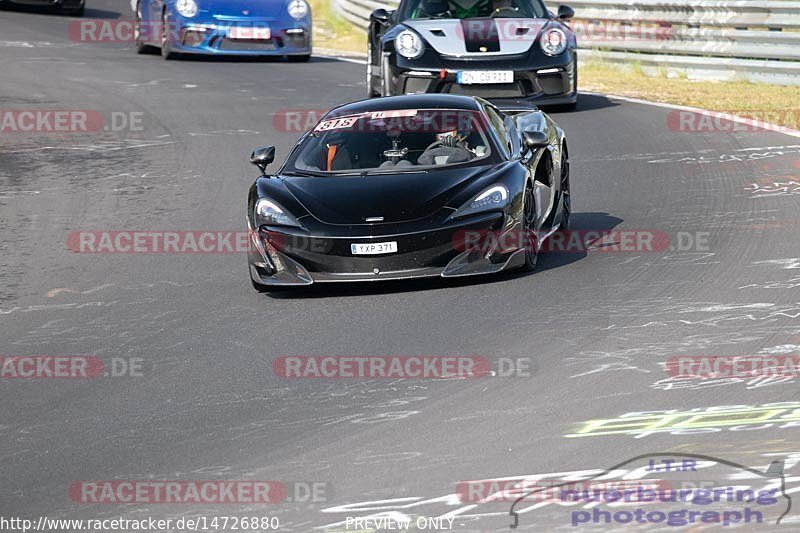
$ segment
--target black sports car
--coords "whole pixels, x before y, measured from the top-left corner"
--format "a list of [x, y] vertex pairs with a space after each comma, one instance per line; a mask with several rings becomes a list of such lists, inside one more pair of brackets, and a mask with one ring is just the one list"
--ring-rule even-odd
[[85, 8], [85, 0], [0, 0], [0, 8], [4, 6], [24, 6], [48, 8], [56, 9], [62, 13], [75, 16], [83, 16]]
[[306, 285], [318, 282], [387, 280], [433, 276], [452, 277], [486, 274], [514, 268], [535, 269], [540, 244], [557, 229], [568, 227], [570, 214], [569, 161], [565, 134], [547, 115], [537, 110], [511, 116], [503, 113], [485, 99], [463, 96], [426, 94], [366, 100], [337, 107], [326, 114], [312, 131], [305, 133], [274, 175], [266, 175], [266, 168], [275, 158], [275, 147], [256, 148], [249, 160], [263, 171], [249, 191], [247, 218], [251, 239], [249, 266], [253, 287], [262, 292], [270, 286]]
[[560, 6], [557, 15], [550, 13], [541, 0], [402, 0], [396, 11], [376, 10], [371, 14], [368, 35], [367, 88], [369, 97], [421, 93], [442, 93], [474, 95], [489, 99], [502, 108], [523, 109], [533, 101], [541, 105], [556, 105], [573, 108], [577, 101], [577, 61], [575, 35], [564, 22], [575, 14], [568, 6]]

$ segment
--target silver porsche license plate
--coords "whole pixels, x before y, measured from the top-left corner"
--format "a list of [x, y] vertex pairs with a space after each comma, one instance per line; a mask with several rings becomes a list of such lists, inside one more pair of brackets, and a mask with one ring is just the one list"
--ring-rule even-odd
[[508, 84], [514, 82], [514, 75], [513, 71], [461, 71], [457, 73], [457, 83], [462, 84]]
[[373, 243], [351, 243], [351, 251], [353, 255], [375, 255], [392, 253], [396, 253], [398, 249], [396, 240], [391, 242]]

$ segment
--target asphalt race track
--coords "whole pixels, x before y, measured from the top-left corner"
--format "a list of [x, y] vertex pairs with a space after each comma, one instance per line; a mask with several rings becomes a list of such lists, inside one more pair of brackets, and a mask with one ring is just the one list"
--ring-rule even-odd
[[[45, 13], [0, 10], [0, 109], [85, 109], [141, 119], [141, 127], [74, 133], [10, 132], [0, 133], [0, 355], [94, 355], [105, 361], [135, 361], [139, 371], [88, 379], [0, 379], [0, 515], [33, 518], [127, 518], [229, 515], [279, 517], [281, 531], [309, 531], [377, 512], [432, 516], [455, 512], [454, 531], [508, 530], [510, 502], [464, 505], [452, 497], [459, 481], [611, 468], [641, 454], [667, 452], [711, 455], [763, 470], [775, 459], [785, 459], [787, 490], [800, 487], [800, 431], [790, 409], [767, 417], [758, 405], [798, 400], [798, 380], [671, 380], [663, 365], [673, 356], [799, 354], [800, 346], [800, 138], [771, 132], [685, 132], [669, 127], [670, 109], [584, 94], [577, 111], [552, 114], [570, 137], [574, 227], [589, 230], [646, 230], [669, 235], [669, 249], [545, 254], [536, 272], [462, 281], [437, 280], [330, 286], [258, 295], [249, 285], [245, 254], [77, 254], [68, 243], [71, 232], [127, 230], [243, 231], [246, 193], [257, 172], [246, 159], [254, 146], [275, 145], [281, 161], [301, 133], [280, 127], [285, 110], [323, 110], [364, 96], [364, 65], [316, 56], [307, 64], [267, 61], [162, 60], [158, 55], [136, 55], [130, 42], [81, 42], [70, 37], [71, 18]], [[70, 486], [83, 480], [205, 480], [210, 479], [325, 483], [325, 500], [258, 504], [85, 504], [70, 497]], [[521, 358], [531, 362], [528, 372], [475, 379], [283, 379], [272, 370], [277, 356], [302, 355], [479, 355], [497, 362]], [[646, 411], [704, 412], [717, 406], [744, 406], [736, 426], [729, 415], [682, 430], [602, 432], [588, 429], [584, 422]], [[85, 19], [130, 20], [126, 0], [90, 0]], [[533, 509], [520, 516], [520, 530], [574, 530], [564, 513], [541, 522]], [[798, 528], [798, 505], [781, 524]]]

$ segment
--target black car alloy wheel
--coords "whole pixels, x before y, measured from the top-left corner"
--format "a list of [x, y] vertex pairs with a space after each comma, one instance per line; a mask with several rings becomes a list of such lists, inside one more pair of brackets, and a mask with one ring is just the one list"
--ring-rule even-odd
[[163, 58], [167, 60], [174, 59], [177, 55], [172, 51], [171, 46], [170, 31], [171, 31], [168, 13], [165, 8], [162, 17], [161, 44], [161, 54]]
[[568, 155], [564, 147], [561, 164], [561, 183], [562, 207], [563, 211], [562, 220], [560, 226], [560, 230], [568, 230], [570, 226], [571, 208], [570, 181], [570, 171]]
[[524, 204], [523, 209], [524, 215], [523, 225], [524, 237], [522, 240], [525, 247], [525, 261], [524, 270], [528, 271], [532, 271], [536, 269], [538, 258], [538, 244], [535, 231], [536, 225], [536, 208], [534, 195], [532, 181], [528, 179], [524, 194]]

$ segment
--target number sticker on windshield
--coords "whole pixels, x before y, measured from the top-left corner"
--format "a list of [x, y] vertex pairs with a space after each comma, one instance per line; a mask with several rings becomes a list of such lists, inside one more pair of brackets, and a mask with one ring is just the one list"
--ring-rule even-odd
[[416, 117], [418, 110], [405, 109], [407, 110], [398, 110], [382, 111], [370, 112], [370, 118], [373, 119], [399, 118], [412, 117]]
[[358, 116], [354, 116], [352, 117], [345, 117], [328, 120], [321, 122], [315, 127], [314, 131], [328, 131], [338, 129], [343, 129], [352, 128], [353, 126], [360, 117]]

